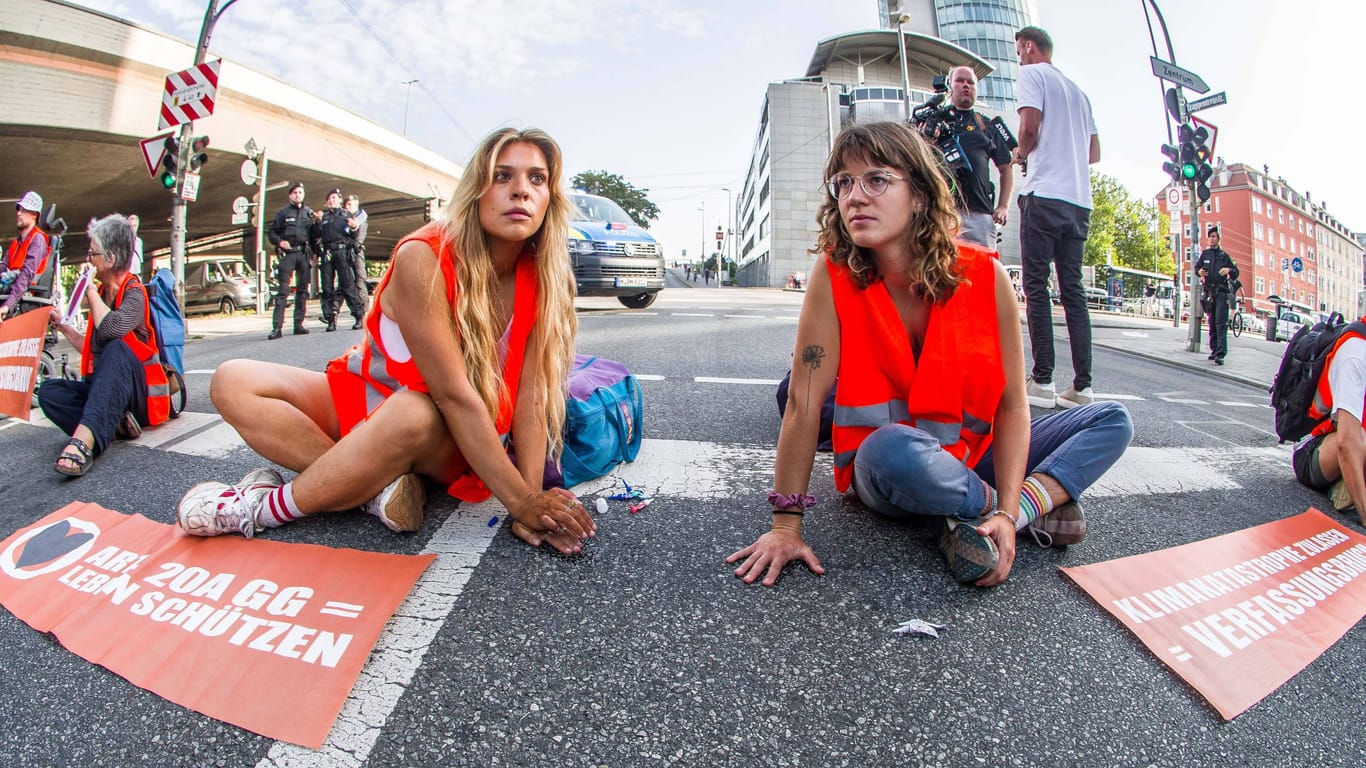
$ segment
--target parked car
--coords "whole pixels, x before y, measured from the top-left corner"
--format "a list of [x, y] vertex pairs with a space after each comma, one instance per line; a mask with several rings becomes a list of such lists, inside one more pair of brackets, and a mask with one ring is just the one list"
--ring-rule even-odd
[[1289, 341], [1303, 325], [1313, 321], [1309, 318], [1296, 311], [1283, 309], [1277, 319], [1276, 328], [1276, 341]]
[[256, 281], [255, 272], [245, 260], [240, 258], [198, 260], [187, 264], [185, 276], [185, 308], [186, 313], [205, 312], [216, 312], [230, 314], [241, 308], [254, 308], [256, 303]]
[[1084, 289], [1084, 294], [1088, 305], [1094, 308], [1107, 310], [1111, 309], [1113, 301], [1105, 289], [1099, 288], [1089, 287]]

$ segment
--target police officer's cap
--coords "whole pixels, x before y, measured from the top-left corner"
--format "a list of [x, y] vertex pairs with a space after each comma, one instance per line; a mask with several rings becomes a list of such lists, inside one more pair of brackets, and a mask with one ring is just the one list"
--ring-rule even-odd
[[288, 188], [288, 193], [290, 194], [297, 189], [304, 189], [304, 186], [302, 182], [295, 182]]
[[328, 192], [327, 196], [329, 197], [334, 194], [340, 196], [342, 195], [342, 190], [339, 188], [333, 188]]

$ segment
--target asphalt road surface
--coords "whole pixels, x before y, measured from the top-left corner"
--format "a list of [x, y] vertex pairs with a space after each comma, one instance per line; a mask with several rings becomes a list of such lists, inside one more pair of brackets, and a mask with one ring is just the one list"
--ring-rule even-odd
[[[890, 523], [836, 497], [826, 454], [818, 458], [806, 535], [828, 570], [822, 578], [793, 565], [772, 590], [740, 583], [723, 560], [764, 530], [778, 420], [773, 391], [789, 362], [801, 294], [766, 290], [670, 288], [648, 311], [624, 311], [612, 301], [581, 300], [579, 350], [623, 361], [643, 379], [646, 440], [638, 461], [577, 490], [586, 499], [611, 494], [623, 478], [654, 498], [639, 515], [613, 501], [584, 554], [573, 558], [530, 549], [510, 535], [496, 504], [464, 506], [436, 494], [421, 532], [398, 536], [357, 512], [306, 520], [264, 534], [271, 540], [439, 556], [381, 638], [323, 750], [316, 752], [270, 740], [169, 703], [64, 649], [0, 610], [0, 765], [440, 766], [869, 765], [1358, 766], [1366, 764], [1365, 633], [1359, 624], [1295, 678], [1229, 723], [1058, 570], [1192, 542], [1292, 515], [1326, 501], [1293, 482], [1288, 447], [1275, 445], [1265, 391], [1096, 348], [1096, 390], [1131, 409], [1137, 433], [1125, 458], [1084, 498], [1091, 532], [1081, 545], [1047, 551], [1023, 540], [1009, 581], [989, 591], [951, 582], [933, 545], [936, 529]], [[263, 463], [216, 417], [205, 395], [210, 371], [226, 358], [249, 356], [317, 368], [360, 336], [346, 331], [265, 342], [263, 333], [200, 340], [186, 346], [192, 413], [107, 452], [84, 479], [66, 481], [51, 469], [64, 437], [44, 424], [0, 422], [0, 537], [78, 499], [171, 523], [180, 494], [200, 479], [233, 479]], [[938, 639], [891, 633], [911, 617], [947, 625]]]

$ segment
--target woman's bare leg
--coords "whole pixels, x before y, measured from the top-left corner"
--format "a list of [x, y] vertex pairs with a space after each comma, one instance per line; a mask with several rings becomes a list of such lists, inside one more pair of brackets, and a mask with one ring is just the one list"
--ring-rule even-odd
[[249, 447], [269, 461], [297, 472], [311, 465], [336, 443], [340, 430], [325, 374], [268, 362], [241, 359], [224, 362], [211, 378], [210, 397], [223, 419], [237, 430]]

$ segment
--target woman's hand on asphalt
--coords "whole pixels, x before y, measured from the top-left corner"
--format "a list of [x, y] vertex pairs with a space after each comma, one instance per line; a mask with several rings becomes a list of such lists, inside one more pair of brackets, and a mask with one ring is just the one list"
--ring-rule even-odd
[[533, 547], [547, 543], [564, 554], [574, 554], [582, 551], [582, 542], [596, 534], [596, 526], [586, 507], [568, 490], [556, 488], [528, 495], [515, 510], [510, 509], [509, 514], [513, 519], [512, 532]]
[[733, 573], [747, 584], [751, 584], [763, 574], [763, 586], [770, 587], [775, 585], [783, 568], [791, 561], [800, 560], [816, 575], [823, 575], [825, 571], [814, 551], [803, 539], [799, 529], [776, 526], [747, 547], [732, 554], [725, 560], [729, 564], [744, 559]]

